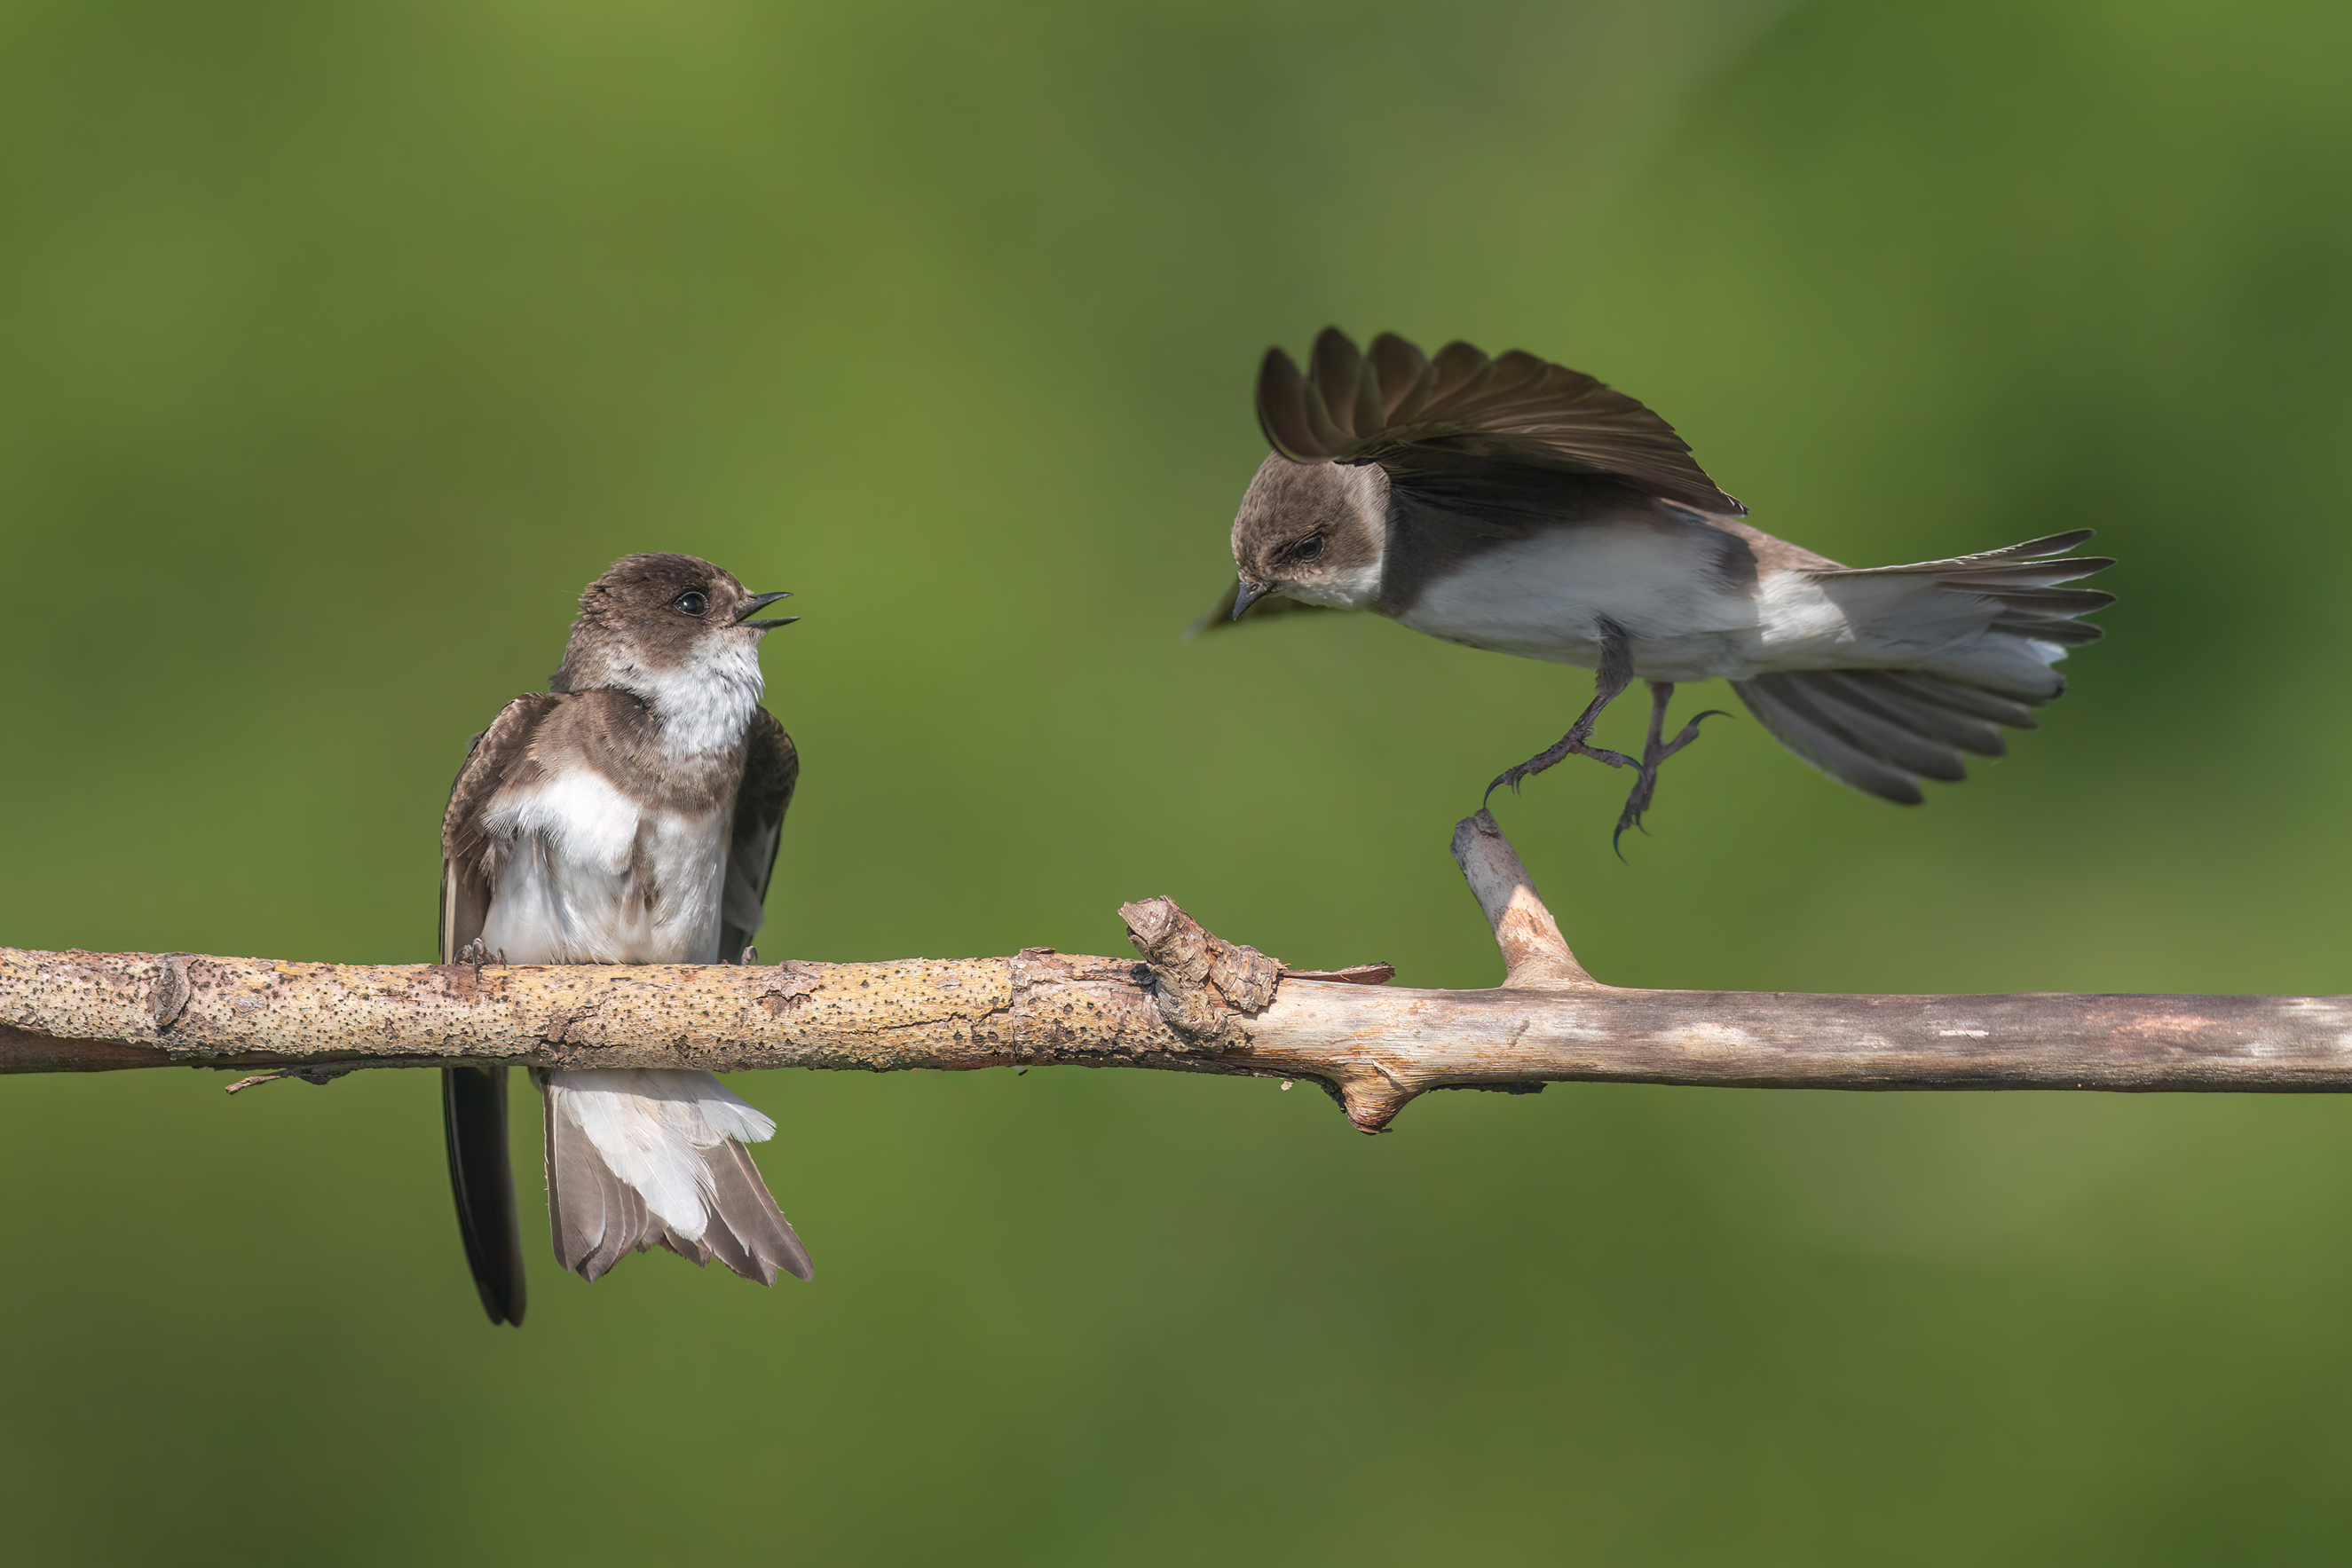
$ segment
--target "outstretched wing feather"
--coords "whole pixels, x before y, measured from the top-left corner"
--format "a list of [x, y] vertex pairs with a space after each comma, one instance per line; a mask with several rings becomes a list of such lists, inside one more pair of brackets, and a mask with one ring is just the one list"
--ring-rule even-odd
[[1433, 373], [1428, 361], [1415, 346], [1393, 333], [1382, 333], [1372, 344], [1369, 355], [1378, 380], [1381, 413], [1376, 425], [1394, 423], [1398, 411], [1423, 388]]
[[1369, 359], [1338, 329], [1327, 329], [1318, 339], [1305, 373], [1279, 348], [1268, 351], [1257, 382], [1260, 427], [1276, 451], [1297, 462], [1374, 462], [1409, 471], [1416, 450], [1453, 451], [1608, 476], [1648, 494], [1716, 514], [1743, 516], [1745, 507], [1712, 483], [1670, 425], [1638, 402], [1591, 377], [1517, 349], [1493, 360], [1468, 343], [1453, 342], [1426, 362], [1414, 346], [1391, 333], [1377, 340]]

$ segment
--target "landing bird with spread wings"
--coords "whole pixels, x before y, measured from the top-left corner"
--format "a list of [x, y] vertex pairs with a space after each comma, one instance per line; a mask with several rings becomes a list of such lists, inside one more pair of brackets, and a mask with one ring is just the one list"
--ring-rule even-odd
[[[1272, 448], [1247, 489], [1231, 534], [1239, 582], [1201, 627], [1297, 609], [1366, 609], [1454, 643], [1597, 670], [1597, 693], [1560, 741], [1489, 783], [1513, 787], [1573, 754], [1638, 772], [1616, 831], [1641, 825], [1662, 763], [1696, 737], [1702, 713], [1667, 740], [1664, 720], [1675, 685], [1722, 677], [1783, 746], [1835, 779], [1891, 801], [1920, 803], [1920, 779], [1960, 780], [1966, 754], [2002, 756], [2000, 727], [2037, 728], [2033, 711], [2064, 691], [2053, 663], [2104, 633], [2078, 618], [2115, 601], [2103, 591], [2062, 587], [2113, 565], [2111, 559], [2066, 555], [2092, 535], [2080, 529], [1982, 553], [1907, 565], [1853, 570], [1748, 525], [1745, 507], [1716, 486], [1664, 420], [1593, 378], [1516, 350], [1494, 359], [1458, 340], [1431, 358], [1392, 333], [1375, 340], [1368, 355], [1334, 328], [1318, 337], [1305, 372], [1279, 348], [1267, 352], [1256, 386], [1258, 421]], [[1640, 759], [1589, 744], [1599, 714], [1639, 677], [1653, 697], [1644, 751]]]
[[[730, 573], [688, 555], [645, 554], [625, 558], [587, 588], [551, 692], [516, 698], [473, 743], [445, 813], [441, 942], [443, 963], [693, 964], [749, 962], [799, 760], [793, 741], [761, 702], [760, 643], [765, 632], [798, 618], [751, 619], [785, 593], [751, 594]], [[593, 1281], [626, 1255], [659, 1245], [703, 1265], [715, 1257], [737, 1274], [772, 1286], [780, 1270], [808, 1281], [812, 1266], [744, 1146], [771, 1137], [775, 1124], [702, 1071], [541, 1069], [550, 1214], [558, 1261]], [[451, 1177], [469, 1264], [492, 1322], [521, 1322], [525, 1283], [507, 1134], [507, 1070], [500, 1067], [446, 1070], [444, 1104]]]

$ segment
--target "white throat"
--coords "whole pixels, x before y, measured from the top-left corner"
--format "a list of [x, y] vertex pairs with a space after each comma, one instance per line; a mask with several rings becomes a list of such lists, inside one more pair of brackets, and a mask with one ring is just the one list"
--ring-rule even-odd
[[1326, 575], [1310, 582], [1284, 585], [1282, 593], [1305, 602], [1334, 608], [1355, 609], [1369, 605], [1378, 596], [1381, 574], [1381, 562], [1376, 562]]
[[738, 636], [724, 632], [703, 639], [692, 661], [667, 670], [652, 670], [630, 659], [612, 684], [644, 698], [661, 720], [662, 750], [674, 757], [694, 757], [740, 748], [764, 689], [758, 657], [759, 635]]

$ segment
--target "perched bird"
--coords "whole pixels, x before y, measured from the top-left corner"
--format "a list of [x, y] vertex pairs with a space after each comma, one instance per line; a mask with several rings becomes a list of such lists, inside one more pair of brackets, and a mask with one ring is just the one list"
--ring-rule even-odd
[[[1851, 569], [1750, 527], [1743, 506], [1714, 484], [1664, 420], [1593, 378], [1516, 350], [1494, 359], [1458, 340], [1431, 358], [1392, 333], [1376, 339], [1368, 356], [1335, 328], [1319, 335], [1305, 372], [1278, 348], [1265, 358], [1255, 392], [1259, 423], [1273, 450], [1248, 486], [1231, 534], [1239, 582], [1200, 627], [1297, 609], [1365, 609], [1451, 643], [1597, 670], [1597, 694], [1559, 742], [1490, 782], [1512, 787], [1574, 754], [1638, 771], [1616, 831], [1641, 824], [1662, 762], [1696, 739], [1702, 713], [1668, 740], [1664, 718], [1675, 684], [1722, 677], [1783, 746], [1838, 779], [1890, 801], [1919, 803], [1921, 779], [1962, 779], [1964, 754], [2001, 756], [2000, 727], [2036, 728], [2033, 711], [2065, 689], [2052, 664], [2104, 633], [2077, 617], [2114, 602], [2103, 591], [2060, 587], [2114, 564], [2110, 559], [2065, 555], [2092, 533], [2074, 530], [1980, 554], [1885, 568]], [[1638, 677], [1649, 683], [1653, 707], [1640, 759], [1588, 743], [1598, 715]]]
[[[782, 823], [799, 773], [795, 747], [778, 721], [762, 708], [759, 647], [764, 632], [798, 618], [750, 619], [785, 593], [750, 594], [731, 574], [694, 557], [656, 553], [625, 557], [586, 589], [551, 693], [517, 697], [472, 744], [444, 816], [441, 947], [443, 963], [618, 964], [747, 962], [761, 916]], [[737, 1274], [772, 1285], [779, 1270], [809, 1280], [809, 1257], [769, 1192], [744, 1145], [771, 1137], [775, 1124], [707, 1072], [674, 1070], [533, 1070], [544, 1099], [546, 1174], [555, 1250], [561, 1265], [594, 1281], [628, 1253], [660, 1245], [702, 1264], [715, 1257]], [[507, 1135], [505, 1068], [447, 1069], [444, 1097], [451, 1177], [469, 1263], [492, 1322], [521, 1322], [525, 1290]]]

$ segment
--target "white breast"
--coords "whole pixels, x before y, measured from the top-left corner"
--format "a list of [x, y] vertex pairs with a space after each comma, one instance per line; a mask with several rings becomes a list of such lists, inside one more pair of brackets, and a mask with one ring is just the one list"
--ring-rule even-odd
[[1727, 582], [1720, 569], [1721, 543], [1706, 531], [1681, 532], [1635, 526], [1557, 528], [1484, 552], [1433, 585], [1399, 619], [1412, 629], [1468, 645], [1591, 668], [1599, 664], [1600, 622], [1612, 622], [1631, 638], [1636, 674], [1646, 679], [1681, 681], [1750, 674], [1759, 633], [1758, 607], [1751, 590]]
[[512, 963], [715, 963], [730, 817], [723, 809], [697, 816], [641, 806], [590, 768], [573, 768], [560, 771], [537, 788], [501, 798], [486, 816], [492, 896], [481, 939], [491, 952]]

